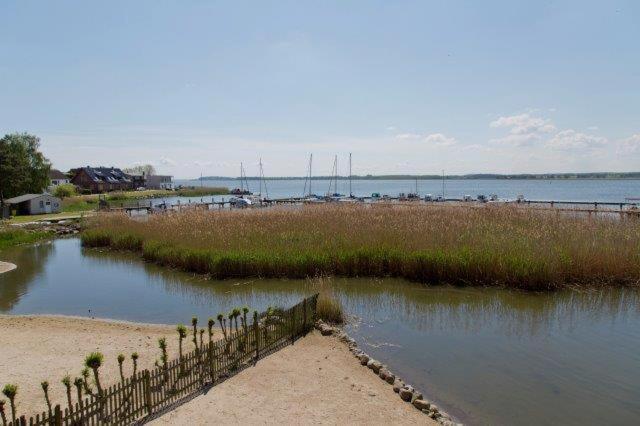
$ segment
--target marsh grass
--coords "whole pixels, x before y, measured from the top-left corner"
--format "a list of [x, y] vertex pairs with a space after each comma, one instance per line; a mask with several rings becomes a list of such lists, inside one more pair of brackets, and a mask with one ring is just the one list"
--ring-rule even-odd
[[25, 229], [4, 227], [0, 226], [0, 251], [10, 247], [22, 244], [30, 244], [52, 237], [53, 233], [48, 231], [26, 230]]
[[318, 294], [316, 309], [317, 318], [329, 323], [336, 324], [342, 324], [345, 319], [342, 305], [339, 300], [334, 294], [330, 277], [320, 276], [310, 279], [311, 286]]
[[372, 277], [394, 276], [427, 283], [448, 283], [456, 285], [496, 285], [538, 290], [567, 286], [622, 285], [638, 285], [640, 278], [640, 222], [634, 219], [576, 216], [512, 206], [488, 206], [484, 208], [459, 208], [451, 206], [385, 205], [320, 205], [297, 208], [252, 209], [229, 211], [191, 211], [180, 214], [150, 216], [147, 221], [134, 221], [123, 215], [106, 215], [92, 219], [82, 238], [84, 245], [137, 251], [148, 261], [218, 278], [249, 276], [303, 278], [325, 275]]

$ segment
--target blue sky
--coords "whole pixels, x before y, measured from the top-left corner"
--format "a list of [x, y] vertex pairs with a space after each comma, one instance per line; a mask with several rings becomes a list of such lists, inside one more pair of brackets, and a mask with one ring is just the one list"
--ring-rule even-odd
[[309, 153], [313, 152], [316, 172], [329, 174], [335, 153], [344, 166], [349, 152], [353, 152], [355, 173], [428, 173], [523, 172], [640, 171], [640, 1], [252, 1], [108, 1], [0, 1], [0, 132], [28, 131], [41, 137], [43, 151], [60, 170], [83, 165], [125, 166], [152, 162], [159, 171], [183, 178], [204, 175], [238, 175], [240, 160], [245, 162], [248, 174], [257, 174], [258, 158], [262, 156], [266, 175], [304, 175]]

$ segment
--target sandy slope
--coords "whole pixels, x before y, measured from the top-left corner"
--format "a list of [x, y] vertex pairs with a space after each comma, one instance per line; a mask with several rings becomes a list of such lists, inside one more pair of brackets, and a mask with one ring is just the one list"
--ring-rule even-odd
[[[173, 326], [140, 324], [112, 321], [106, 321], [57, 316], [10, 316], [0, 315], [0, 387], [9, 382], [19, 385], [17, 402], [19, 414], [29, 415], [44, 411], [46, 407], [40, 383], [44, 380], [49, 381], [52, 403], [64, 404], [66, 400], [64, 388], [60, 381], [67, 373], [73, 378], [80, 375], [84, 358], [89, 353], [95, 351], [103, 352], [105, 359], [105, 366], [101, 370], [101, 375], [106, 381], [105, 385], [113, 384], [119, 377], [117, 361], [117, 354], [122, 353], [128, 357], [132, 352], [139, 352], [139, 368], [151, 368], [158, 357], [157, 339], [166, 335], [170, 349], [177, 351], [177, 335]], [[131, 373], [131, 362], [129, 358], [125, 364], [125, 374]]]
[[223, 424], [337, 424], [344, 425], [405, 424], [437, 424], [410, 404], [402, 402], [391, 386], [385, 383], [366, 367], [361, 366], [355, 357], [335, 338], [321, 336], [315, 332], [259, 362], [256, 366], [243, 371], [236, 376], [189, 402], [157, 419], [153, 424], [190, 425]]
[[[401, 401], [392, 388], [359, 363], [337, 339], [313, 333], [265, 359], [257, 364], [175, 410], [155, 420], [156, 424], [187, 424], [191, 425], [218, 424], [429, 424], [436, 423], [410, 405]], [[143, 324], [51, 316], [0, 316], [0, 387], [7, 383], [19, 384], [18, 408], [19, 414], [30, 414], [46, 409], [39, 382], [49, 380], [53, 402], [63, 404], [65, 400], [64, 387], [59, 381], [65, 374], [78, 375], [85, 355], [93, 350], [105, 354], [106, 364], [102, 371], [103, 382], [113, 383], [118, 377], [116, 356], [121, 352], [129, 355], [136, 350], [140, 355], [140, 368], [150, 368], [158, 356], [157, 339], [166, 335], [173, 358], [177, 349], [177, 338], [173, 326]], [[132, 364], [127, 360], [127, 372]]]

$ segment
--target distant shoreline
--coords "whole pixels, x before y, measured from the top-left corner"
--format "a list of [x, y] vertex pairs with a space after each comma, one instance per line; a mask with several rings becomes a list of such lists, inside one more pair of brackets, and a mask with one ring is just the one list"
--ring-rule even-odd
[[[505, 175], [483, 174], [461, 175], [445, 175], [444, 180], [640, 180], [640, 172], [630, 172], [628, 173], [588, 173], [578, 174], [574, 173], [560, 174], [533, 174]], [[351, 180], [442, 180], [444, 176], [431, 175], [353, 175]], [[218, 176], [209, 176], [205, 177], [190, 179], [178, 179], [176, 180], [200, 181], [239, 181], [240, 177]], [[280, 177], [264, 177], [264, 180], [305, 180], [309, 177], [301, 176], [284, 176]], [[333, 176], [313, 176], [311, 180], [325, 180], [336, 179]], [[246, 180], [257, 181], [261, 178], [257, 176], [247, 176]], [[349, 180], [349, 176], [337, 176], [337, 180]]]

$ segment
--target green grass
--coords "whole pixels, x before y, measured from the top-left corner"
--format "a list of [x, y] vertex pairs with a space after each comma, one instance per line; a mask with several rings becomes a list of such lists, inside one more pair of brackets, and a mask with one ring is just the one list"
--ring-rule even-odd
[[33, 231], [18, 229], [0, 228], [0, 251], [15, 246], [22, 244], [29, 244], [53, 237], [53, 232], [39, 231]]
[[272, 278], [306, 278], [320, 275], [354, 277], [400, 277], [424, 283], [448, 283], [456, 285], [494, 285], [536, 290], [552, 289], [567, 286], [640, 285], [640, 221], [565, 215], [516, 207], [498, 206], [479, 209], [464, 209], [447, 206], [361, 206], [325, 205], [293, 209], [289, 208], [215, 212], [198, 211], [179, 214], [152, 216], [146, 221], [135, 221], [120, 215], [108, 215], [89, 221], [91, 227], [81, 237], [86, 247], [108, 247], [138, 252], [146, 260], [171, 267], [221, 278], [258, 276]]
[[[209, 187], [211, 188], [200, 188], [195, 187], [191, 188], [185, 188], [173, 191], [163, 190], [151, 190], [137, 191], [115, 192], [103, 194], [108, 203], [123, 203], [129, 201], [134, 201], [158, 198], [171, 197], [202, 197], [214, 195], [221, 195], [228, 194], [229, 190], [225, 188]], [[62, 202], [62, 212], [78, 212], [96, 210], [98, 209], [99, 194], [93, 194], [89, 195], [80, 195], [64, 198]]]

